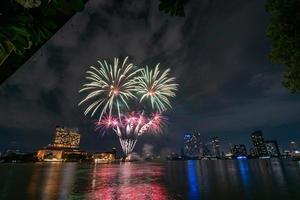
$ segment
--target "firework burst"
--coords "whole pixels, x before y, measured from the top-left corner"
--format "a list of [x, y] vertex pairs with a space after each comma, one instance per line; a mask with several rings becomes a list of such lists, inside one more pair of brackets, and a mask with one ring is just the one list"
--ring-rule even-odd
[[[154, 70], [150, 70], [147, 66], [142, 69], [136, 69], [132, 63], [127, 64], [127, 56], [120, 66], [119, 61], [116, 57], [112, 65], [106, 61], [98, 61], [99, 65], [98, 67], [91, 66], [87, 72], [88, 76], [86, 78], [88, 81], [79, 92], [88, 92], [87, 96], [78, 105], [89, 102], [90, 103], [83, 113], [86, 115], [90, 113], [92, 117], [99, 110], [100, 114], [99, 119], [96, 124], [96, 128], [102, 132], [106, 132], [112, 129], [118, 136], [123, 150], [126, 155], [130, 154], [133, 150], [139, 136], [145, 133], [161, 133], [167, 119], [161, 113], [171, 107], [169, 98], [174, 97], [178, 86], [175, 82], [175, 78], [169, 78], [170, 68], [161, 73], [159, 70], [159, 64], [157, 64]], [[146, 104], [142, 106], [137, 106], [137, 104], [143, 104], [148, 101], [151, 105], [150, 114], [145, 114], [144, 110], [137, 109], [137, 107], [147, 107]]]
[[105, 59], [103, 62], [99, 61], [98, 62], [100, 66], [99, 68], [91, 66], [89, 71], [87, 71], [88, 76], [85, 78], [90, 82], [83, 85], [83, 88], [79, 92], [89, 91], [89, 94], [78, 104], [80, 105], [88, 101], [91, 101], [91, 103], [86, 109], [84, 113], [86, 115], [91, 112], [92, 117], [100, 107], [101, 109], [99, 119], [101, 119], [104, 113], [108, 113], [110, 116], [117, 113], [119, 117], [121, 114], [121, 109], [125, 108], [129, 108], [128, 104], [128, 100], [135, 97], [133, 94], [136, 88], [136, 84], [135, 80], [134, 75], [141, 70], [134, 70], [134, 67], [132, 63], [126, 64], [128, 57], [126, 57], [120, 67], [118, 58], [114, 58], [114, 64], [109, 64]]
[[141, 95], [140, 102], [144, 100], [150, 100], [152, 108], [154, 109], [158, 109], [160, 112], [165, 111], [168, 107], [171, 108], [171, 105], [169, 99], [171, 97], [175, 97], [175, 92], [177, 89], [178, 84], [174, 83], [175, 79], [174, 77], [170, 78], [168, 77], [169, 75], [170, 69], [166, 69], [162, 74], [159, 70], [159, 64], [157, 64], [154, 70], [150, 70], [147, 65], [146, 68], [141, 71], [141, 76], [138, 77], [136, 81], [137, 81], [137, 85], [136, 89], [138, 95]]
[[147, 117], [143, 113], [137, 114], [139, 113], [131, 113], [123, 116], [115, 118], [111, 116], [103, 116], [101, 120], [96, 123], [96, 129], [97, 129], [104, 133], [110, 130], [112, 130], [119, 136], [121, 144], [123, 150], [126, 154], [132, 152], [138, 137], [139, 136], [145, 133], [162, 133], [162, 128], [165, 124], [166, 119], [159, 113], [154, 113]]

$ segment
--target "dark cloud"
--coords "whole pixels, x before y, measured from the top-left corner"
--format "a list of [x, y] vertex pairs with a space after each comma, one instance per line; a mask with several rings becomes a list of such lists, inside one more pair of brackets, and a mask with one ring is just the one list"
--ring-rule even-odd
[[115, 146], [119, 147], [117, 138], [113, 135], [100, 136], [94, 129], [92, 119], [82, 115], [83, 108], [76, 106], [82, 97], [78, 91], [84, 81], [85, 73], [88, 66], [97, 64], [97, 59], [111, 59], [115, 56], [122, 57], [129, 55], [131, 60], [138, 64], [152, 66], [160, 61], [162, 67], [170, 67], [180, 85], [177, 98], [173, 101], [174, 109], [168, 112], [169, 124], [165, 134], [157, 137], [149, 136], [142, 137], [136, 148], [142, 149], [144, 143], [154, 146], [155, 152], [164, 152], [174, 149], [179, 151], [183, 132], [198, 130], [207, 138], [218, 135], [226, 146], [228, 142], [248, 142], [250, 132], [261, 128], [268, 137], [276, 137], [286, 144], [289, 139], [300, 140], [299, 132], [300, 95], [292, 95], [280, 84], [283, 74], [283, 67], [271, 65], [268, 56], [271, 44], [264, 34], [269, 19], [264, 9], [265, 2], [260, 0], [246, 1], [207, 0], [201, 1], [188, 1], [185, 18], [171, 17], [158, 11], [158, 1], [104, 1], [90, 0], [83, 12], [77, 14], [55, 35], [17, 72], [0, 88], [0, 148], [7, 148], [17, 144], [22, 148], [32, 150], [50, 142], [56, 124], [79, 128], [82, 135], [82, 147], [89, 150], [102, 150]]

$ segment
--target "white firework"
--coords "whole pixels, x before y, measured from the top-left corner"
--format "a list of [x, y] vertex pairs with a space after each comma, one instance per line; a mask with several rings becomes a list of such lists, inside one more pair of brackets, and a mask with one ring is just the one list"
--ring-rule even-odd
[[114, 58], [113, 64], [108, 63], [105, 59], [103, 62], [99, 61], [98, 62], [100, 66], [97, 67], [91, 66], [89, 71], [87, 71], [88, 76], [85, 78], [90, 81], [90, 82], [83, 85], [83, 88], [79, 92], [89, 91], [88, 95], [78, 104], [80, 105], [88, 101], [91, 101], [91, 103], [86, 109], [84, 113], [86, 115], [91, 112], [92, 117], [100, 107], [101, 111], [99, 118], [100, 120], [104, 113], [111, 115], [116, 114], [120, 117], [121, 113], [121, 109], [129, 108], [128, 103], [129, 99], [135, 98], [134, 93], [136, 88], [135, 75], [141, 70], [135, 70], [132, 63], [126, 64], [128, 57], [126, 57], [120, 67], [118, 58]]
[[153, 109], [157, 109], [161, 112], [167, 110], [168, 107], [171, 108], [171, 105], [169, 99], [171, 97], [175, 97], [175, 93], [177, 90], [178, 84], [174, 83], [175, 79], [174, 77], [169, 78], [169, 75], [170, 69], [166, 69], [162, 74], [159, 70], [159, 64], [157, 64], [154, 70], [150, 70], [147, 65], [141, 72], [141, 76], [137, 77], [136, 80], [137, 84], [136, 89], [138, 95], [141, 95], [140, 100], [141, 103], [144, 100], [150, 100]]

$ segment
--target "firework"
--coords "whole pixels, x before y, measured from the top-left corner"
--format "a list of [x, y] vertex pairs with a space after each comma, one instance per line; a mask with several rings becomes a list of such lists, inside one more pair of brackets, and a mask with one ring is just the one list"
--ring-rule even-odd
[[122, 115], [120, 118], [118, 117], [115, 118], [111, 116], [105, 116], [100, 120], [96, 123], [96, 127], [102, 132], [106, 132], [112, 130], [117, 134], [120, 140], [123, 151], [127, 154], [127, 152], [132, 152], [133, 149], [138, 137], [139, 136], [145, 133], [157, 133], [161, 132], [166, 120], [160, 113], [154, 113], [148, 117], [141, 113], [139, 114], [135, 113], [131, 113], [127, 115]]
[[157, 109], [161, 112], [166, 110], [168, 106], [170, 109], [171, 107], [169, 99], [171, 97], [175, 97], [175, 92], [177, 89], [178, 84], [174, 83], [175, 79], [176, 78], [170, 78], [168, 77], [170, 70], [171, 69], [166, 69], [164, 72], [160, 73], [159, 68], [159, 64], [157, 64], [154, 70], [149, 70], [148, 66], [146, 66], [146, 68], [141, 71], [141, 76], [137, 78], [137, 85], [136, 89], [138, 94], [141, 95], [140, 102], [144, 100], [149, 100], [151, 101], [151, 105], [153, 109]]
[[[88, 76], [86, 78], [89, 82], [83, 85], [83, 88], [78, 92], [88, 92], [87, 96], [78, 105], [89, 102], [90, 103], [83, 114], [87, 115], [90, 112], [92, 117], [98, 110], [100, 114], [99, 119], [96, 124], [97, 129], [101, 132], [113, 131], [118, 135], [123, 151], [127, 155], [132, 152], [139, 136], [145, 133], [160, 133], [165, 124], [166, 119], [161, 113], [171, 107], [169, 98], [174, 97], [178, 86], [175, 82], [175, 78], [169, 78], [170, 68], [161, 73], [159, 69], [159, 64], [157, 64], [154, 70], [150, 70], [147, 66], [142, 69], [136, 69], [132, 63], [127, 64], [127, 56], [121, 66], [115, 57], [113, 64], [109, 64], [106, 60], [102, 61], [98, 61], [99, 65], [98, 67], [91, 66], [87, 72]], [[136, 109], [141, 107], [146, 110], [147, 104], [146, 102], [150, 102], [150, 113], [146, 114], [144, 110]], [[137, 104], [143, 104], [138, 107]]]
[[133, 64], [126, 64], [128, 57], [126, 57], [123, 62], [121, 66], [119, 66], [119, 62], [116, 57], [113, 64], [108, 64], [106, 60], [102, 62], [98, 61], [100, 67], [95, 67], [91, 66], [89, 71], [87, 71], [88, 76], [85, 78], [91, 82], [83, 85], [83, 89], [78, 92], [89, 91], [89, 94], [78, 104], [80, 105], [86, 101], [90, 101], [92, 102], [87, 108], [84, 113], [86, 116], [90, 111], [92, 117], [101, 106], [100, 120], [104, 113], [109, 113], [110, 116], [116, 113], [120, 116], [121, 114], [121, 108], [129, 108], [127, 101], [132, 98], [136, 98], [133, 94], [136, 88], [136, 84], [134, 76], [140, 70], [134, 70]]

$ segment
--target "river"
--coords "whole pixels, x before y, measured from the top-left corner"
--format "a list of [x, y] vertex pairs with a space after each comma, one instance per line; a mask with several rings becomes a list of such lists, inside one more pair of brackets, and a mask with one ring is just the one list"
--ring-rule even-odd
[[92, 200], [152, 200], [161, 200], [186, 199], [191, 200], [206, 199], [210, 200], [227, 199], [270, 199], [274, 200], [300, 199], [300, 162], [274, 159], [275, 160], [233, 160], [173, 161], [157, 163], [145, 162], [110, 164], [66, 163], [24, 163], [0, 164], [0, 200], [49, 200], [64, 199], [77, 200], [83, 199]]

